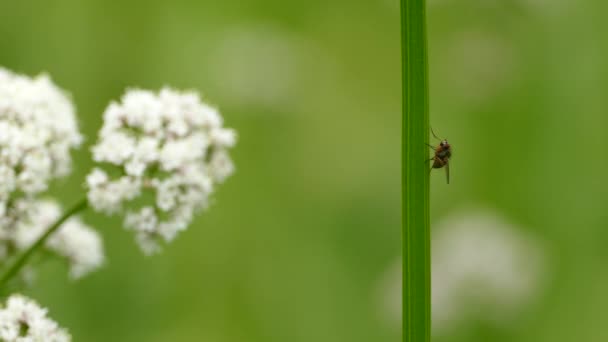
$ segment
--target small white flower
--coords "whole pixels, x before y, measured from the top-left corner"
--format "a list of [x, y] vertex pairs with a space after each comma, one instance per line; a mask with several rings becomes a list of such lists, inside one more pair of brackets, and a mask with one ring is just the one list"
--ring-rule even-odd
[[153, 208], [148, 206], [143, 208], [137, 212], [130, 212], [126, 215], [125, 220], [125, 226], [129, 227], [139, 232], [146, 233], [154, 233], [157, 227], [158, 220]]
[[212, 143], [217, 146], [228, 147], [233, 147], [236, 142], [236, 132], [231, 129], [217, 129], [212, 131], [211, 138]]
[[98, 162], [105, 161], [117, 165], [121, 165], [133, 155], [135, 148], [135, 139], [124, 133], [120, 132], [116, 132], [112, 134], [109, 134], [98, 144], [93, 148], [93, 159]]
[[[96, 162], [114, 165], [119, 176], [113, 177], [98, 167], [93, 169], [87, 178], [88, 196], [89, 202], [94, 209], [107, 213], [126, 212], [124, 223], [125, 227], [134, 231], [139, 245], [147, 254], [158, 250], [160, 241], [170, 242], [180, 230], [186, 229], [196, 210], [206, 206], [215, 184], [221, 182], [234, 171], [234, 166], [226, 150], [236, 144], [236, 132], [222, 126], [222, 119], [217, 110], [202, 102], [197, 94], [192, 92], [180, 92], [166, 88], [157, 93], [144, 90], [130, 90], [123, 97], [121, 103], [111, 103], [104, 113], [104, 121], [97, 144], [91, 148]], [[131, 204], [125, 209], [126, 202], [141, 197], [137, 205]]]
[[102, 240], [97, 232], [84, 224], [79, 218], [74, 218], [69, 220], [52, 236], [48, 239], [47, 246], [49, 249], [66, 258], [70, 264], [70, 276], [75, 279], [80, 278], [92, 271], [100, 267], [104, 261], [104, 256]]
[[123, 202], [135, 198], [140, 194], [141, 188], [141, 179], [136, 177], [124, 176], [112, 181], [109, 180], [109, 176], [103, 171], [96, 168], [87, 176], [87, 183], [89, 190], [87, 194], [89, 204], [96, 210], [108, 213], [114, 213], [120, 211]]
[[216, 181], [220, 183], [222, 182], [234, 172], [234, 166], [232, 161], [229, 157], [225, 151], [219, 151], [213, 155], [209, 163], [209, 172], [211, 177]]
[[104, 171], [97, 168], [94, 168], [92, 171], [86, 178], [87, 183], [89, 187], [94, 188], [104, 184], [108, 182], [109, 179], [107, 174]]
[[48, 310], [41, 307], [34, 301], [21, 295], [14, 294], [8, 298], [5, 306], [0, 309], [0, 340], [7, 342], [66, 342], [71, 341], [71, 337], [68, 332], [47, 316]]
[[197, 134], [191, 134], [190, 136], [177, 140], [168, 140], [163, 146], [160, 152], [159, 162], [163, 170], [168, 171], [172, 171], [189, 164], [201, 161], [204, 156], [209, 145], [208, 140], [205, 134], [199, 133]]
[[0, 164], [0, 179], [3, 181], [0, 181], [0, 193], [10, 193], [15, 190], [16, 184], [17, 182], [15, 169], [12, 168], [5, 165]]
[[149, 163], [156, 161], [159, 157], [158, 144], [158, 140], [153, 138], [142, 138], [137, 144], [134, 149], [132, 158], [129, 162], [125, 164], [125, 170], [127, 174], [132, 176], [141, 177], [148, 166]]

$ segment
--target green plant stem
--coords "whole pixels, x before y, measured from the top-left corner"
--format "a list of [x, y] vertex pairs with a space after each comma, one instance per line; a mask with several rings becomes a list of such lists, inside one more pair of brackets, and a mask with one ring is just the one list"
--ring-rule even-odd
[[86, 208], [88, 203], [86, 199], [82, 199], [74, 205], [68, 210], [47, 229], [45, 233], [38, 238], [38, 240], [25, 250], [11, 263], [9, 265], [2, 274], [0, 278], [0, 288], [4, 288], [9, 280], [10, 280], [17, 274], [27, 261], [45, 242], [69, 217]]
[[414, 342], [430, 342], [430, 235], [429, 212], [429, 164], [425, 162], [429, 155], [427, 144], [429, 135], [427, 56], [425, 0], [401, 0], [403, 109], [402, 134], [402, 174], [403, 256], [403, 341]]

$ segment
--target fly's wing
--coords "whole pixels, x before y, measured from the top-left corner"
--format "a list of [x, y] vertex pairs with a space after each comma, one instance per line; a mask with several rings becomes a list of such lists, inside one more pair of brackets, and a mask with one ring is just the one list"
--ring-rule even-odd
[[448, 185], [449, 183], [449, 178], [450, 180], [449, 173], [449, 160], [447, 160], [445, 164], [446, 175], [447, 183]]

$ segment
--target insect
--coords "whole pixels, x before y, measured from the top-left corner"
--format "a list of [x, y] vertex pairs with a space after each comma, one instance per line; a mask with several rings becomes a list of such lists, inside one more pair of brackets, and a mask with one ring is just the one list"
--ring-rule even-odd
[[441, 141], [437, 147], [427, 144], [434, 152], [434, 156], [428, 160], [433, 160], [433, 164], [429, 171], [429, 174], [433, 168], [441, 168], [445, 167], [446, 173], [447, 184], [449, 184], [449, 159], [451, 158], [452, 152], [451, 147], [447, 140], [438, 138], [431, 128], [432, 135], [438, 140]]

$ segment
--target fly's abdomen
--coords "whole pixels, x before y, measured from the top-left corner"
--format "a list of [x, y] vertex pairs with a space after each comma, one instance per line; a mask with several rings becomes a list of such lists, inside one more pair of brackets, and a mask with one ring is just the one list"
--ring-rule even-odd
[[432, 168], [440, 168], [444, 166], [445, 164], [441, 159], [437, 158], [435, 158], [433, 164]]

